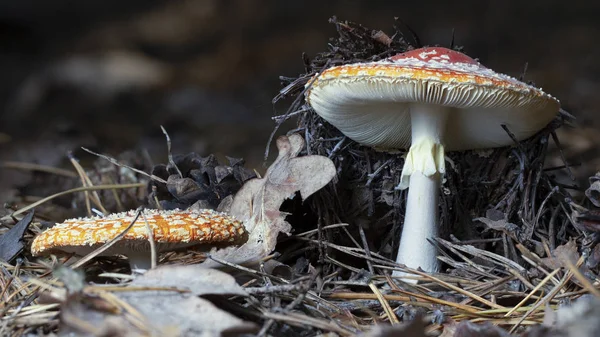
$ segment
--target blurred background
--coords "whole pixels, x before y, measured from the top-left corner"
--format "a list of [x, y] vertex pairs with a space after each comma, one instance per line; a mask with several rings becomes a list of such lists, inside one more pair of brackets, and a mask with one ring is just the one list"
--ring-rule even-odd
[[[146, 150], [156, 162], [166, 162], [166, 144], [158, 125], [164, 125], [172, 137], [174, 153], [196, 151], [203, 155], [211, 153], [245, 158], [249, 166], [262, 169], [265, 145], [274, 125], [270, 117], [286, 112], [286, 101], [273, 105], [271, 101], [281, 88], [279, 76], [295, 77], [304, 72], [302, 53], [310, 57], [328, 48], [328, 38], [337, 36], [335, 26], [327, 22], [332, 15], [391, 33], [398, 17], [417, 34], [424, 45], [450, 45], [454, 31], [455, 44], [464, 46], [465, 52], [496, 71], [518, 76], [526, 69], [526, 78], [561, 100], [564, 109], [577, 116], [579, 128], [564, 128], [559, 135], [568, 161], [572, 164], [579, 183], [585, 188], [587, 177], [600, 169], [600, 44], [600, 2], [586, 0], [564, 1], [487, 1], [473, 0], [451, 1], [373, 1], [341, 0], [337, 1], [227, 0], [102, 0], [66, 1], [19, 0], [0, 3], [0, 161], [19, 161], [55, 166], [68, 164], [66, 154], [73, 150], [77, 156], [85, 156], [79, 149], [82, 145], [113, 156], [127, 149]], [[31, 176], [20, 171], [0, 169], [0, 201], [6, 201], [17, 186], [27, 183]], [[547, 166], [560, 165], [557, 150], [553, 150]]]

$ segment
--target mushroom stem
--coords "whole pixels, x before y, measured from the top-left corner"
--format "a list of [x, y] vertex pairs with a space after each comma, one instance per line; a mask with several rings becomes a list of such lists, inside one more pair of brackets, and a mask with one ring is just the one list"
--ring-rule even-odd
[[[426, 272], [435, 272], [439, 269], [435, 247], [426, 240], [437, 237], [439, 224], [438, 211], [439, 190], [442, 176], [445, 172], [444, 151], [443, 140], [449, 108], [427, 104], [411, 104], [410, 109], [412, 136], [412, 144], [407, 154], [401, 177], [399, 189], [409, 188], [408, 192], [405, 218], [399, 247], [396, 262], [415, 269], [419, 267]], [[405, 274], [397, 271], [392, 274], [397, 277]]]
[[[396, 262], [415, 269], [419, 267], [425, 271], [430, 272], [436, 272], [439, 268], [436, 256], [436, 248], [426, 240], [438, 237], [438, 200], [440, 181], [440, 175], [436, 173], [433, 177], [428, 177], [417, 171], [411, 176], [403, 228]], [[399, 276], [404, 273], [394, 272], [394, 276]]]
[[142, 251], [133, 251], [126, 254], [132, 272], [135, 270], [150, 270], [152, 264], [151, 257], [151, 253], [147, 251], [146, 252]]

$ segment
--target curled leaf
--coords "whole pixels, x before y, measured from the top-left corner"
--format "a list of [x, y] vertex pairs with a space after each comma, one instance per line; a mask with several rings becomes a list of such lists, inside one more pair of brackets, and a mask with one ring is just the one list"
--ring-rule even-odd
[[[271, 253], [275, 247], [279, 233], [289, 234], [291, 230], [290, 224], [285, 221], [285, 215], [279, 209], [284, 200], [299, 192], [304, 199], [319, 190], [332, 180], [336, 173], [335, 167], [332, 161], [324, 156], [312, 155], [297, 157], [304, 145], [304, 140], [298, 135], [292, 135], [288, 137], [284, 136], [277, 138], [278, 156], [262, 178], [255, 178], [247, 181], [237, 193], [229, 209], [229, 213], [243, 221], [249, 234], [249, 240], [241, 247], [224, 249], [217, 252], [213, 256], [238, 264], [257, 261]], [[212, 261], [206, 261], [207, 265], [212, 265]]]
[[23, 250], [24, 246], [22, 239], [25, 232], [32, 220], [35, 213], [32, 211], [15, 224], [11, 229], [7, 231], [4, 235], [0, 236], [0, 260], [10, 262]]

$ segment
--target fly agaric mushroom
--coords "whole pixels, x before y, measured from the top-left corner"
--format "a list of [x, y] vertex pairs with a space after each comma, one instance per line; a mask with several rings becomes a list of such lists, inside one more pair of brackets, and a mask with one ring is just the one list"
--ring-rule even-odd
[[[558, 113], [560, 106], [558, 100], [539, 89], [508, 76], [494, 72], [462, 53], [442, 47], [427, 47], [406, 52], [381, 61], [343, 65], [330, 68], [318, 74], [306, 93], [306, 100], [320, 116], [356, 142], [382, 150], [391, 149], [408, 149], [398, 188], [409, 188], [403, 229], [396, 262], [433, 273], [439, 269], [435, 248], [427, 240], [438, 235], [438, 202], [441, 179], [445, 171], [445, 151], [455, 151], [509, 146], [514, 142], [502, 126], [505, 125], [518, 140], [526, 139], [545, 127]], [[403, 275], [397, 271], [393, 275]]]
[[[152, 231], [154, 241], [158, 252], [178, 249], [198, 245], [204, 245], [209, 247], [221, 245], [231, 245], [242, 242], [246, 236], [245, 228], [241, 222], [224, 213], [218, 212], [208, 209], [198, 211], [188, 210], [180, 210], [162, 211], [150, 209], [144, 210], [144, 214]], [[45, 231], [36, 237], [31, 246], [32, 255], [36, 256], [56, 252], [74, 253], [78, 255], [84, 255], [91, 252], [122, 233], [136, 217], [136, 210], [111, 214], [105, 217], [96, 217], [69, 219]], [[144, 217], [140, 216], [124, 236], [101, 255], [113, 255], [117, 254], [127, 256], [132, 269], [149, 269], [151, 265], [149, 235]]]

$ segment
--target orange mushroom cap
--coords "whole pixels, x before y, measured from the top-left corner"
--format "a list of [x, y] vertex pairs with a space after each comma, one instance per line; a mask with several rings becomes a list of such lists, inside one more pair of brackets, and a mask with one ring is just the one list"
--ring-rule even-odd
[[549, 123], [559, 113], [560, 105], [558, 100], [540, 89], [506, 75], [491, 70], [463, 53], [440, 47], [426, 47], [409, 51], [380, 61], [349, 64], [328, 68], [317, 74], [306, 91], [306, 100], [319, 115], [350, 138], [361, 144], [384, 149], [410, 148], [411, 144], [411, 124], [410, 111], [421, 105], [445, 107], [444, 111], [451, 111], [445, 128], [446, 136], [444, 142], [446, 150], [464, 150], [488, 148], [512, 145], [514, 141], [500, 125], [506, 125], [518, 140], [523, 140], [533, 135]]
[[[192, 210], [175, 210], [165, 211], [148, 209], [143, 211], [153, 232], [153, 238], [158, 251], [164, 251], [201, 244], [210, 246], [225, 245], [230, 245], [242, 242], [247, 234], [242, 222], [224, 213], [208, 209], [198, 211]], [[82, 255], [88, 253], [119, 235], [125, 230], [136, 217], [136, 210], [111, 214], [104, 217], [93, 217], [69, 219], [47, 230], [36, 237], [31, 246], [32, 255], [36, 256], [51, 252], [60, 251]], [[144, 217], [140, 216], [135, 223], [123, 237], [102, 255], [122, 254], [126, 255], [130, 252], [149, 251], [148, 232]]]

